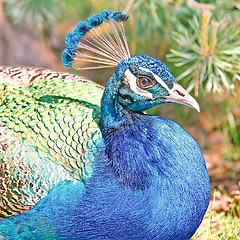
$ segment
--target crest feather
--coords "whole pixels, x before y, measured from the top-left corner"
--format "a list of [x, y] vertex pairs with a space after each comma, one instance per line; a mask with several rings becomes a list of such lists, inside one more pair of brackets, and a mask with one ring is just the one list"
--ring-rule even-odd
[[[72, 67], [78, 69], [92, 69], [103, 68], [116, 67], [120, 61], [129, 58], [130, 54], [126, 36], [122, 21], [126, 21], [129, 16], [125, 14], [120, 12], [116, 12], [112, 10], [107, 10], [99, 13], [90, 17], [84, 21], [80, 21], [77, 25], [75, 29], [67, 35], [65, 39], [65, 43], [66, 47], [62, 54], [62, 59], [65, 67]], [[85, 64], [87, 61], [87, 66]]]

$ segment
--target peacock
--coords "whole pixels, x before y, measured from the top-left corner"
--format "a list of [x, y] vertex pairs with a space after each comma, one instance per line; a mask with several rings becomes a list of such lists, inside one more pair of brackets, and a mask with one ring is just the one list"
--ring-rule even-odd
[[135, 239], [186, 240], [191, 238], [199, 226], [208, 207], [210, 196], [210, 183], [205, 162], [199, 145], [186, 131], [173, 121], [164, 117], [146, 114], [145, 110], [157, 105], [170, 102], [183, 104], [199, 111], [199, 106], [195, 99], [182, 87], [178, 84], [164, 63], [147, 55], [130, 55], [123, 24], [129, 17], [126, 13], [105, 10], [78, 23], [75, 29], [66, 36], [62, 59], [65, 66], [77, 69], [92, 69], [116, 67], [115, 73], [110, 77], [105, 88], [83, 77], [68, 73], [56, 72], [46, 69], [23, 67], [0, 67], [0, 239], [113, 239]]

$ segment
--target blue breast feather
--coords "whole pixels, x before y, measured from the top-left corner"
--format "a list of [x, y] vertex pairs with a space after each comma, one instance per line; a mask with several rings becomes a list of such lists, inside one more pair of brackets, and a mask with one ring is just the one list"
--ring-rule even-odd
[[208, 206], [210, 193], [210, 185], [205, 163], [200, 148], [193, 138], [176, 123], [162, 117], [133, 113], [130, 120], [124, 123], [110, 133], [111, 135], [102, 145], [103, 151], [98, 152], [98, 159], [94, 164], [95, 172], [85, 183], [81, 181], [65, 181], [53, 188], [48, 195], [39, 202], [34, 208], [23, 214], [2, 220], [0, 227], [0, 231], [8, 239], [136, 239], [178, 239], [189, 240], [200, 224]]

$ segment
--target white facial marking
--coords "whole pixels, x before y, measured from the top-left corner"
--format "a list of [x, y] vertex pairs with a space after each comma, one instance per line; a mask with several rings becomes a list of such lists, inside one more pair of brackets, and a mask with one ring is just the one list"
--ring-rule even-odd
[[135, 93], [142, 96], [152, 99], [153, 97], [151, 93], [146, 90], [144, 90], [138, 87], [137, 84], [136, 79], [137, 81], [137, 77], [132, 74], [129, 69], [127, 69], [124, 74], [125, 74], [125, 78], [126, 80], [129, 84], [131, 90]]
[[139, 69], [146, 72], [150, 72], [154, 77], [157, 82], [169, 92], [170, 95], [172, 91], [171, 90], [163, 80], [157, 75], [153, 73], [153, 72], [146, 68], [140, 67], [139, 68]]

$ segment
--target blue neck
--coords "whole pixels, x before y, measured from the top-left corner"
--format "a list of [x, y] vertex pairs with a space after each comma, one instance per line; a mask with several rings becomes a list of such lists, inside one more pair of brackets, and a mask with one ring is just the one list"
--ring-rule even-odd
[[[142, 188], [143, 184], [141, 179], [145, 179], [140, 175], [144, 174], [145, 170], [136, 169], [137, 161], [142, 162], [137, 153], [136, 155], [135, 152], [136, 148], [134, 148], [135, 139], [132, 139], [133, 136], [131, 128], [133, 126], [137, 126], [133, 118], [134, 113], [126, 109], [119, 103], [118, 98], [118, 91], [120, 83], [118, 77], [115, 72], [109, 80], [106, 87], [102, 98], [101, 105], [101, 115], [100, 126], [105, 144], [105, 152], [107, 156], [107, 162], [105, 163], [110, 171], [114, 173], [119, 180], [121, 182], [126, 185], [129, 185], [135, 188]], [[131, 156], [124, 155], [130, 151], [134, 154]], [[127, 158], [129, 160], [126, 162]]]
[[103, 133], [103, 134], [108, 131], [114, 128], [118, 128], [119, 125], [123, 122], [130, 118], [129, 113], [119, 102], [117, 98], [120, 81], [119, 82], [118, 77], [115, 72], [109, 80], [106, 87], [102, 97], [101, 104], [101, 114], [100, 127]]

